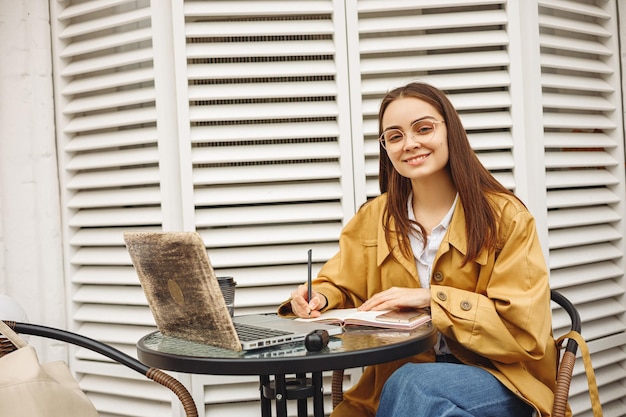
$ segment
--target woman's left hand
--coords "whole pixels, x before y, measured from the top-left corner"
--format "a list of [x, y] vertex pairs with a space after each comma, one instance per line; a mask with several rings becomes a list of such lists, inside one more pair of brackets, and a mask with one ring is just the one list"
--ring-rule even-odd
[[393, 287], [372, 296], [357, 309], [362, 311], [375, 310], [384, 310], [406, 308], [421, 308], [430, 306], [431, 296], [430, 289], [422, 288], [409, 288]]

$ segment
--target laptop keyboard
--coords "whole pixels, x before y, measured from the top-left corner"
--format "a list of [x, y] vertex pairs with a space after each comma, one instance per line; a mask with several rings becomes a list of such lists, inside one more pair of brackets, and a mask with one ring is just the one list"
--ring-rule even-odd
[[279, 336], [292, 334], [292, 332], [274, 329], [259, 327], [247, 324], [239, 323], [235, 322], [234, 325], [240, 340], [243, 341], [250, 341], [267, 338]]

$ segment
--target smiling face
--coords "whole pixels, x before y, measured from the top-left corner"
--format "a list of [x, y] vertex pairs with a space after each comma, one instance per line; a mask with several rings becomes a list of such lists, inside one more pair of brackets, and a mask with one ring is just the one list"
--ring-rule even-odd
[[[441, 176], [450, 176], [445, 168], [448, 162], [449, 153], [448, 149], [447, 130], [445, 123], [435, 123], [443, 120], [442, 115], [430, 104], [422, 100], [412, 97], [401, 97], [388, 104], [381, 121], [381, 125], [384, 132], [390, 129], [399, 129], [404, 132], [405, 138], [392, 146], [388, 146], [386, 151], [389, 159], [398, 173], [414, 182], [433, 180]], [[411, 133], [411, 126], [419, 120], [429, 120], [434, 123], [435, 130], [433, 136], [420, 143], [420, 135]]]

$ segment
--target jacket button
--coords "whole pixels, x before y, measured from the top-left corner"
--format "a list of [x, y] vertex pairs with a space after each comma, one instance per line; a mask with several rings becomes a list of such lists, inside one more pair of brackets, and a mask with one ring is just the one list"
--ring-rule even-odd
[[472, 306], [472, 305], [470, 302], [466, 301], [462, 301], [460, 304], [461, 309], [465, 311], [467, 311], [471, 310]]
[[438, 271], [434, 273], [433, 278], [434, 281], [439, 282], [443, 281], [443, 273], [442, 273]]
[[437, 294], [437, 298], [442, 301], [446, 301], [447, 299], [447, 295], [443, 292], [438, 292]]

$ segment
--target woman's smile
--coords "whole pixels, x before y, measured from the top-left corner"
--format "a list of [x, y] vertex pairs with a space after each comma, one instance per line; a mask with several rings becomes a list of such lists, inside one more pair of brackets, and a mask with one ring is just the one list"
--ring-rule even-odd
[[414, 165], [416, 166], [422, 164], [424, 161], [432, 153], [428, 153], [410, 157], [405, 159], [405, 162], [409, 164], [410, 165]]

